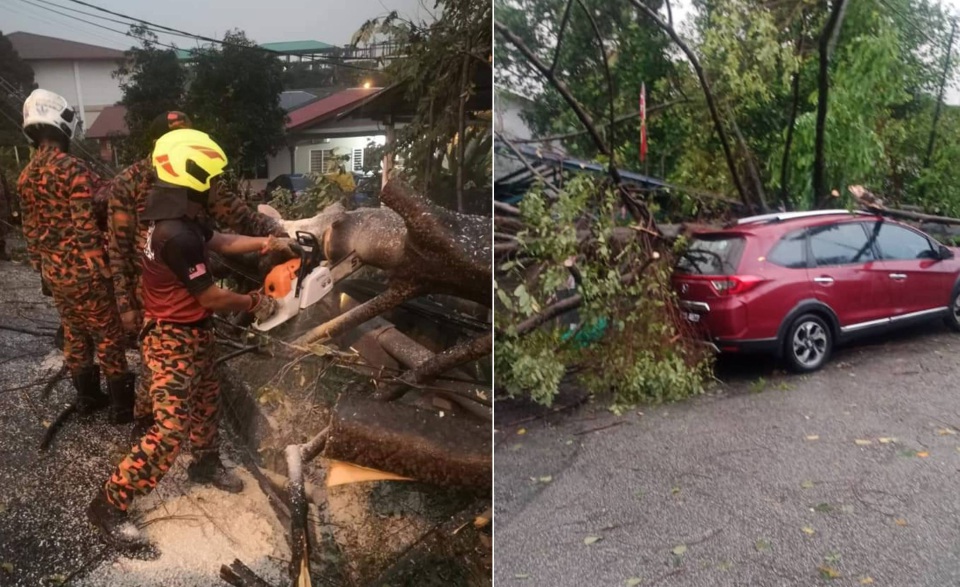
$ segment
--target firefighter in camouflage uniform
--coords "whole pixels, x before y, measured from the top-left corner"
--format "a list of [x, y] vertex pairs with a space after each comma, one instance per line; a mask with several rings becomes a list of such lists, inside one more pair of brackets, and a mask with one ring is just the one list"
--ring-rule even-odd
[[[117, 303], [124, 329], [129, 335], [138, 332], [143, 322], [143, 304], [140, 289], [140, 268], [138, 257], [145, 243], [148, 225], [139, 221], [145, 207], [147, 196], [157, 179], [150, 156], [126, 168], [112, 181], [108, 189], [109, 255]], [[255, 212], [220, 177], [212, 181], [207, 208], [200, 212], [201, 216], [209, 216], [216, 226], [241, 234], [256, 236], [274, 236], [284, 238], [289, 236], [277, 220]], [[183, 112], [171, 111], [158, 116], [150, 125], [147, 133], [154, 142], [170, 130], [193, 127], [190, 120]], [[142, 372], [136, 392], [135, 416], [138, 422], [137, 431], [145, 430], [153, 423], [148, 390], [149, 378]]]
[[[37, 152], [20, 175], [18, 189], [21, 198], [23, 230], [32, 267], [41, 273], [41, 278], [52, 295], [64, 328], [64, 358], [77, 392], [76, 406], [79, 413], [86, 413], [110, 405], [111, 422], [120, 423], [132, 421], [134, 375], [128, 372], [122, 340], [122, 329], [113, 296], [102, 231], [98, 229], [94, 209], [94, 193], [100, 180], [86, 163], [67, 152], [77, 124], [77, 115], [62, 96], [38, 88], [28, 97], [23, 106], [23, 131]], [[105, 373], [110, 397], [102, 392], [100, 385], [100, 368]], [[95, 353], [99, 361], [99, 368], [94, 362]]]
[[227, 164], [223, 150], [204, 133], [186, 128], [169, 132], [157, 141], [152, 158], [158, 180], [154, 181], [138, 218], [148, 226], [141, 255], [141, 297], [146, 320], [141, 334], [143, 358], [151, 373], [149, 389], [155, 423], [124, 458], [90, 504], [87, 516], [111, 544], [121, 548], [135, 549], [148, 544], [126, 515], [135, 496], [150, 493], [176, 460], [183, 444], [189, 439], [193, 459], [187, 470], [189, 479], [231, 492], [242, 491], [242, 481], [221, 463], [218, 447], [218, 433], [220, 388], [215, 371], [215, 343], [211, 317], [214, 311], [249, 311], [262, 321], [276, 312], [277, 301], [259, 293], [241, 294], [216, 286], [210, 273], [208, 253], [239, 254], [298, 248], [286, 238], [242, 236], [212, 232], [199, 218], [212, 196], [212, 186]]

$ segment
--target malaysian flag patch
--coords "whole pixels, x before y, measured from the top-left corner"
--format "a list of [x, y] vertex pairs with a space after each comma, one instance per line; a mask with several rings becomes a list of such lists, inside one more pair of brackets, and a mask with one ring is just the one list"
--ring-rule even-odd
[[189, 269], [188, 274], [189, 279], [195, 279], [200, 277], [206, 274], [206, 268], [204, 263], [199, 263]]

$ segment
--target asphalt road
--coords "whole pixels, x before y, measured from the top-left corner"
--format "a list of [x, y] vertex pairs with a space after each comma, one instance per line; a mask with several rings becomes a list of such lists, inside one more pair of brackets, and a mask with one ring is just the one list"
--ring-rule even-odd
[[642, 408], [618, 418], [597, 402], [530, 421], [530, 412], [504, 402], [497, 413], [495, 490], [496, 494], [495, 579], [498, 586], [766, 586], [869, 585], [901, 587], [942, 587], [960, 585], [960, 391], [960, 338], [936, 324], [883, 342], [841, 350], [825, 371], [802, 377], [779, 374], [770, 361], [745, 360], [721, 363], [718, 376], [725, 381], [709, 395], [678, 404]]
[[[151, 497], [134, 506], [134, 520], [144, 526], [147, 517], [162, 523], [150, 524], [146, 531], [152, 540], [180, 541], [161, 554], [147, 553], [145, 562], [123, 557], [104, 543], [84, 513], [96, 491], [130, 447], [131, 425], [109, 425], [105, 411], [81, 418], [69, 417], [46, 453], [38, 449], [47, 427], [76, 393], [67, 379], [57, 380], [44, 398], [44, 384], [60, 371], [63, 356], [52, 344], [59, 317], [49, 298], [41, 297], [39, 277], [24, 265], [0, 261], [0, 587], [44, 587], [60, 585], [163, 587], [204, 587], [224, 584], [216, 577], [220, 565], [239, 557], [264, 577], [275, 575], [281, 564], [267, 557], [273, 553], [271, 540], [283, 530], [262, 521], [273, 517], [264, 497], [256, 502], [257, 490], [251, 477], [244, 494], [232, 495], [187, 483], [182, 456]], [[227, 455], [234, 447], [225, 441]], [[208, 523], [204, 515], [217, 520]]]

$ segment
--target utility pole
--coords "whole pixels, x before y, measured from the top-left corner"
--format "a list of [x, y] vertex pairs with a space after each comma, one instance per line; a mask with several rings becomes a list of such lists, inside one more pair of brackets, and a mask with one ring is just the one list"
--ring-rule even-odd
[[941, 79], [937, 103], [935, 109], [932, 126], [927, 149], [923, 165], [924, 170], [929, 166], [933, 153], [936, 134], [936, 130], [940, 114], [944, 96], [946, 82], [948, 77], [952, 53], [952, 48], [957, 28], [957, 22], [955, 18], [952, 21], [951, 29], [945, 61]]

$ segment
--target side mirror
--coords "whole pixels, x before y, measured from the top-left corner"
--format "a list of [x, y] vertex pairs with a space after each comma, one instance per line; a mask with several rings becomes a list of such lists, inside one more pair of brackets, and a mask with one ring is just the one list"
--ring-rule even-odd
[[944, 245], [940, 245], [939, 250], [939, 256], [940, 260], [954, 259], [955, 255], [951, 249]]

